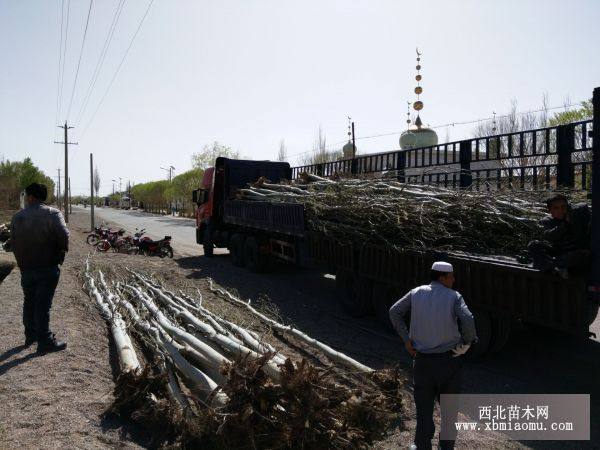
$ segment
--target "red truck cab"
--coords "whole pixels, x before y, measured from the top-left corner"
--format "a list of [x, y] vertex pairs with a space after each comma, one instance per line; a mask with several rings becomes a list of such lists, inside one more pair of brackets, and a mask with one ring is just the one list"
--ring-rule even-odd
[[[209, 167], [204, 172], [200, 188], [193, 191], [193, 200], [197, 205], [195, 216], [196, 222], [196, 242], [203, 245], [203, 237], [205, 229], [210, 223], [213, 213], [213, 200], [214, 188], [213, 190], [215, 167]], [[204, 252], [207, 257], [212, 255], [213, 245], [204, 245]]]

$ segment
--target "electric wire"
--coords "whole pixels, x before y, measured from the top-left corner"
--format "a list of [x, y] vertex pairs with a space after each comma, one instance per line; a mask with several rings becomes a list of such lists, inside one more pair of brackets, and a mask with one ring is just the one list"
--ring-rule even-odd
[[84, 100], [74, 123], [78, 124], [83, 116], [91, 98], [91, 96], [102, 68], [112, 41], [116, 27], [125, 3], [125, 0], [119, 0], [107, 35], [97, 63], [92, 76], [90, 84], [84, 97]]
[[77, 84], [79, 71], [84, 49], [89, 23], [93, 2], [93, 0], [90, 0], [90, 3], [87, 16], [81, 48], [77, 66], [73, 87], [68, 109], [67, 114], [67, 119], [69, 118], [76, 88]]
[[65, 30], [64, 40], [64, 44], [62, 56], [62, 63], [61, 76], [60, 87], [58, 97], [59, 95], [59, 100], [58, 115], [60, 118], [62, 107], [62, 97], [64, 89], [64, 82], [65, 68], [66, 58], [68, 39], [69, 21], [70, 13], [70, 0], [67, 0], [67, 10]]
[[93, 114], [83, 131], [80, 138], [84, 138], [83, 137], [89, 128], [110, 90], [120, 70], [123, 65], [130, 50], [149, 12], [154, 0], [150, 0], [147, 8], [143, 16], [140, 21], [138, 26], [127, 48], [125, 53], [112, 78], [109, 84]]
[[62, 0], [61, 5], [61, 16], [60, 35], [59, 58], [58, 66], [57, 89], [56, 109], [55, 116], [55, 125], [58, 124], [59, 109], [60, 91], [61, 76], [62, 56], [63, 47], [64, 21], [64, 12], [65, 0]]
[[[434, 129], [444, 128], [450, 126], [475, 124], [478, 123], [494, 120], [493, 116], [488, 118], [483, 118], [465, 121], [457, 121], [429, 127], [429, 128]], [[537, 110], [521, 111], [514, 114], [520, 116], [527, 114], [535, 113], [579, 106], [581, 102], [575, 103], [547, 108], [542, 108]], [[402, 134], [405, 130], [371, 135], [366, 136], [355, 137], [355, 140], [373, 139], [374, 138], [398, 135]], [[327, 149], [332, 148], [345, 143], [349, 141], [345, 140], [324, 146]], [[309, 154], [314, 152], [314, 150], [307, 151], [296, 153], [288, 156], [288, 158]], [[507, 118], [512, 114], [505, 114], [507, 115], [496, 116], [496, 119]]]

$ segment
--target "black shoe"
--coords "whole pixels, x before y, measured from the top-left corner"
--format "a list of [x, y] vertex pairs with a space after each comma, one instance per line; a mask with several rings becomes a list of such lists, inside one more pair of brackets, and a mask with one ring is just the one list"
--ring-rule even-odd
[[27, 346], [27, 347], [32, 345], [33, 343], [37, 342], [37, 337], [29, 335], [26, 335], [25, 338], [25, 344], [23, 345]]
[[61, 342], [56, 339], [54, 334], [51, 334], [47, 339], [38, 342], [37, 353], [42, 353], [57, 352], [66, 349], [67, 345], [65, 342]]

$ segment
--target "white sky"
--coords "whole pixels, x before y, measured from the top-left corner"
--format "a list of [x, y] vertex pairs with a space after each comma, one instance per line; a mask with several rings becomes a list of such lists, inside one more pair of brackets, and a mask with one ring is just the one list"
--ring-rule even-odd
[[[176, 166], [176, 174], [191, 168], [190, 155], [215, 139], [254, 159], [275, 159], [280, 139], [285, 139], [289, 155], [309, 151], [320, 124], [331, 144], [345, 140], [348, 114], [355, 120], [357, 137], [405, 130], [406, 100], [414, 100], [415, 46], [422, 50], [423, 121], [435, 125], [486, 117], [508, 111], [511, 99], [517, 99], [519, 110], [539, 109], [544, 92], [549, 94], [550, 106], [561, 105], [567, 96], [574, 102], [590, 98], [594, 87], [600, 86], [600, 62], [598, 58], [600, 1], [506, 0], [382, 1], [190, 0], [155, 0], [126, 60], [87, 132], [81, 135], [112, 78], [150, 0], [127, 0], [87, 109], [80, 123], [75, 122], [119, 0], [94, 0], [69, 123], [75, 126], [69, 139], [80, 144], [71, 148], [70, 164], [73, 195], [89, 192], [89, 152], [93, 152], [101, 174], [103, 194], [112, 190], [112, 178], [140, 182], [166, 177], [160, 167]], [[55, 122], [62, 0], [0, 0], [0, 157], [15, 160], [29, 156], [50, 176], [63, 166], [63, 147], [51, 142], [62, 138]], [[90, 1], [70, 0], [69, 30], [60, 122], [65, 121]], [[356, 141], [361, 154], [397, 148], [398, 135]], [[451, 141], [470, 136], [473, 126], [448, 127]], [[436, 130], [443, 141], [446, 128]]]

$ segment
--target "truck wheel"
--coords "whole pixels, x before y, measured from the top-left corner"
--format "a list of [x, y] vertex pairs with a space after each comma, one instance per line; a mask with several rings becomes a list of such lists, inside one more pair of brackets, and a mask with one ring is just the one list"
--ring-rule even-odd
[[478, 338], [478, 342], [472, 345], [468, 352], [466, 353], [466, 357], [471, 360], [477, 359], [487, 352], [490, 344], [492, 333], [492, 327], [490, 315], [487, 311], [481, 310], [477, 310], [473, 312], [475, 321], [475, 325]]
[[511, 330], [512, 322], [510, 318], [504, 317], [493, 317], [491, 320], [491, 325], [492, 329], [491, 340], [489, 351], [491, 353], [499, 352], [505, 346], [509, 339]]
[[266, 268], [268, 260], [267, 255], [261, 253], [260, 248], [260, 242], [255, 236], [251, 236], [245, 239], [244, 246], [244, 261], [247, 268], [254, 272], [263, 272]]
[[231, 238], [229, 244], [230, 257], [232, 264], [238, 267], [243, 267], [244, 263], [244, 236], [241, 234], [234, 234]]
[[[339, 300], [342, 307], [347, 314], [353, 317], [363, 317], [371, 312], [371, 294], [372, 286], [370, 280], [363, 278], [357, 277], [349, 271], [343, 270], [339, 270], [336, 274], [336, 284], [339, 294]], [[367, 290], [369, 291], [367, 295]]]
[[592, 299], [591, 299], [587, 301], [586, 319], [586, 323], [588, 327], [595, 321], [598, 314], [598, 312], [600, 304], [596, 301]]
[[214, 245], [211, 243], [204, 243], [203, 246], [203, 253], [205, 257], [212, 257], [214, 253]]
[[374, 312], [377, 319], [384, 329], [391, 332], [394, 331], [392, 323], [389, 316], [389, 309], [399, 297], [397, 299], [394, 294], [395, 289], [387, 284], [376, 282], [373, 287], [372, 302]]

